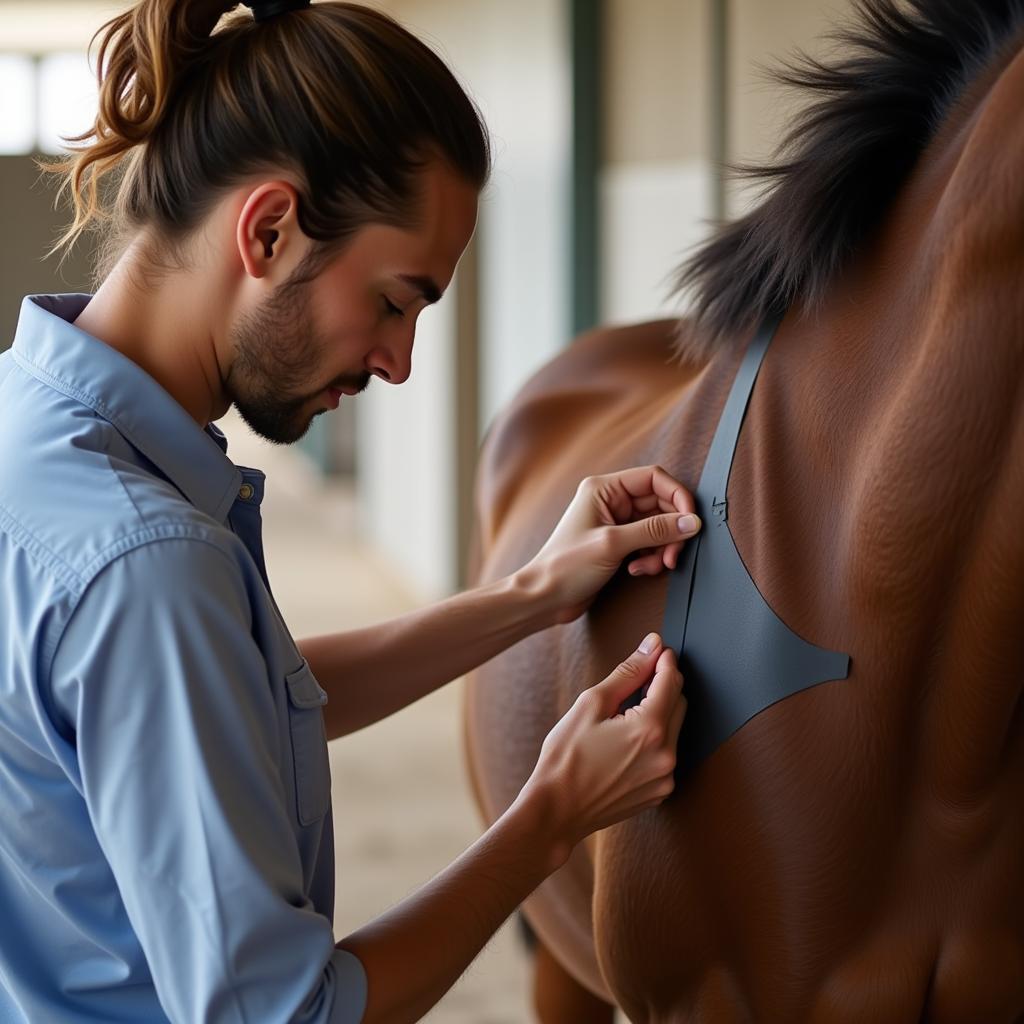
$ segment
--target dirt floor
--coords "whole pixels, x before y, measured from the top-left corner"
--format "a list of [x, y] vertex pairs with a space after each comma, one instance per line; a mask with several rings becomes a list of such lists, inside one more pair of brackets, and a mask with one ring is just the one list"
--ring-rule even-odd
[[[457, 856], [480, 834], [481, 826], [468, 793], [460, 734], [461, 683], [454, 683], [386, 721], [330, 745], [337, 854], [336, 934], [340, 937], [402, 899]], [[229, 454], [236, 463], [262, 468], [269, 476], [263, 510], [266, 557], [274, 594], [295, 637], [356, 627], [397, 615], [416, 606], [417, 600], [396, 574], [357, 542], [352, 488], [341, 485], [325, 486], [298, 452], [263, 444], [231, 415], [219, 424], [230, 438]], [[434, 1024], [525, 1024], [529, 1022], [527, 965], [513, 921], [507, 924], [427, 1019]]]

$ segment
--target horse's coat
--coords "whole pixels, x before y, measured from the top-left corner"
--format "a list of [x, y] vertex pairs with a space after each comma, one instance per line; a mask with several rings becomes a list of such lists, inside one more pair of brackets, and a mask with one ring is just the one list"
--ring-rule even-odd
[[[1006, 0], [914, 0], [913, 45], [900, 51], [898, 18], [872, 52], [870, 81], [840, 94], [847, 115], [871, 115], [853, 131], [831, 121], [824, 161], [857, 168], [806, 188], [789, 189], [792, 223], [781, 216], [750, 229], [760, 249], [774, 254], [771, 232], [867, 217], [860, 186], [882, 203], [866, 227], [859, 221], [841, 265], [804, 297], [797, 270], [776, 274], [789, 310], [760, 368], [730, 476], [731, 529], [746, 568], [771, 607], [798, 634], [853, 658], [846, 683], [805, 688], [756, 715], [682, 779], [666, 804], [591, 837], [524, 908], [541, 940], [574, 979], [641, 1022], [903, 1022], [1011, 1024], [1024, 1016], [1024, 92], [1020, 5]], [[518, 568], [540, 548], [584, 476], [658, 462], [693, 490], [751, 328], [732, 323], [750, 282], [739, 280], [708, 326], [663, 322], [595, 332], [577, 341], [528, 383], [487, 439], [479, 476], [479, 577], [491, 580]], [[510, 804], [530, 774], [546, 733], [582, 690], [606, 675], [662, 617], [668, 578], [634, 579], [622, 571], [580, 620], [531, 637], [477, 672], [467, 693], [467, 737], [476, 794], [489, 821]], [[887, 139], [882, 158], [906, 136], [899, 162], [877, 166], [846, 147]], [[753, 282], [751, 315], [760, 319], [772, 294]], [[871, 171], [899, 175], [886, 187], [862, 181]], [[887, 19], [896, 0], [869, 0]], [[926, 24], [923, 10], [938, 10], [946, 21]], [[899, 93], [903, 72], [920, 96]], [[793, 173], [818, 173], [809, 159]]]

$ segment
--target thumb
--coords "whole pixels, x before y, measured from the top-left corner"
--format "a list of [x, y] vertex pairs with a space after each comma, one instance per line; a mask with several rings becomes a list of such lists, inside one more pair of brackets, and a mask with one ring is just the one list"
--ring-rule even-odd
[[618, 525], [612, 528], [612, 536], [622, 558], [634, 551], [676, 543], [694, 536], [701, 528], [701, 520], [694, 514], [669, 513], [653, 515], [635, 522]]
[[624, 700], [638, 690], [650, 679], [659, 655], [663, 648], [662, 641], [658, 633], [649, 633], [642, 642], [639, 648], [623, 661], [602, 681], [592, 688], [597, 698], [595, 702], [600, 719], [608, 718], [615, 714]]

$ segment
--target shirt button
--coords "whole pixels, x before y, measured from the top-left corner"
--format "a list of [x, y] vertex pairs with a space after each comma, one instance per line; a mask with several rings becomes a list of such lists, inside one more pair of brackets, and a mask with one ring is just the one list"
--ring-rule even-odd
[[246, 501], [250, 500], [254, 494], [254, 489], [250, 483], [245, 483], [239, 488], [238, 497], [243, 500]]

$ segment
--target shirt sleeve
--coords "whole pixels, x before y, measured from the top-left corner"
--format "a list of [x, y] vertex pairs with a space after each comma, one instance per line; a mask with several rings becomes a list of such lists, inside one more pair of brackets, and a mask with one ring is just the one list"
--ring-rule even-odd
[[358, 958], [335, 948], [330, 921], [311, 906], [304, 894], [302, 867], [280, 771], [282, 736], [266, 660], [254, 639], [245, 576], [229, 554], [211, 542], [187, 537], [155, 541], [121, 555], [90, 583], [58, 645], [50, 678], [54, 699], [75, 730], [82, 789], [93, 826], [150, 969], [162, 1007], [173, 1022], [358, 1022], [365, 1006], [366, 977]]

